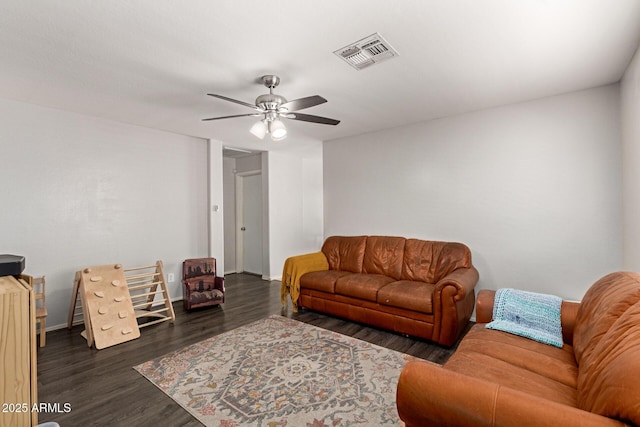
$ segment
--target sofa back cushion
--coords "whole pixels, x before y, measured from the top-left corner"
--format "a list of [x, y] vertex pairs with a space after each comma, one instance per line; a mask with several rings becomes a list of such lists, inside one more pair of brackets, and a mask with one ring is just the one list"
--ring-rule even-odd
[[575, 323], [573, 340], [574, 352], [578, 365], [587, 363], [592, 359], [594, 350], [613, 325], [625, 311], [640, 301], [640, 274], [625, 272], [617, 272], [606, 275], [591, 286], [582, 299]]
[[363, 272], [370, 274], [381, 274], [399, 280], [401, 276], [405, 243], [406, 239], [402, 237], [374, 236], [369, 236], [367, 239], [363, 262]]
[[446, 242], [428, 241], [416, 239], [406, 239], [401, 276], [403, 280], [421, 281], [429, 283], [436, 283], [441, 279], [454, 270], [461, 268], [469, 268], [472, 266], [471, 257], [471, 253], [468, 247], [464, 244], [452, 242]]
[[368, 236], [331, 236], [325, 240], [321, 251], [326, 255], [330, 270], [336, 270], [347, 271], [355, 273], [361, 273], [367, 237]]
[[585, 294], [577, 316], [574, 332], [574, 351], [578, 365], [577, 403], [579, 408], [605, 416], [617, 419], [640, 426], [640, 382], [637, 377], [640, 372], [640, 274], [636, 273], [618, 272], [607, 275], [595, 283]]

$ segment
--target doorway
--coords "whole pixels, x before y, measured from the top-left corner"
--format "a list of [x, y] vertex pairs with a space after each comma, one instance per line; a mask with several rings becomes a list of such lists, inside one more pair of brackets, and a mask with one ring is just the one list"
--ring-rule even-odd
[[236, 179], [236, 271], [254, 274], [262, 276], [263, 272], [262, 263], [263, 256], [262, 249], [263, 226], [262, 173], [253, 171], [245, 173], [237, 173]]

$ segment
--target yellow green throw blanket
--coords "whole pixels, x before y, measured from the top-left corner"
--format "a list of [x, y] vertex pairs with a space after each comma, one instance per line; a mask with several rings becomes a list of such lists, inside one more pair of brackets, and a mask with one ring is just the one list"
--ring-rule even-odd
[[312, 253], [290, 257], [286, 259], [283, 270], [281, 292], [281, 301], [283, 306], [287, 305], [286, 297], [290, 294], [294, 313], [297, 312], [297, 301], [300, 294], [300, 277], [307, 272], [320, 271], [329, 269], [328, 263], [325, 255], [321, 252]]

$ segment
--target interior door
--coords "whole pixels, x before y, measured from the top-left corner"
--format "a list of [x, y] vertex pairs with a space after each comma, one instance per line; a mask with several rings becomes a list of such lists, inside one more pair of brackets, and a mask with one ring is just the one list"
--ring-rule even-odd
[[243, 177], [242, 190], [243, 203], [242, 222], [240, 229], [240, 233], [242, 233], [242, 242], [243, 270], [248, 273], [262, 275], [262, 183], [261, 174], [256, 174]]

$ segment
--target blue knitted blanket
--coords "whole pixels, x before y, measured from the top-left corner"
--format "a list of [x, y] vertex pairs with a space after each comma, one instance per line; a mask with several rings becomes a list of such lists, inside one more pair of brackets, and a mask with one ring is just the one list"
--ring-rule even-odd
[[498, 330], [521, 336], [547, 344], [561, 348], [563, 344], [560, 314], [562, 299], [556, 296], [529, 292], [504, 287], [496, 292], [493, 314], [493, 321], [487, 324], [486, 328]]

